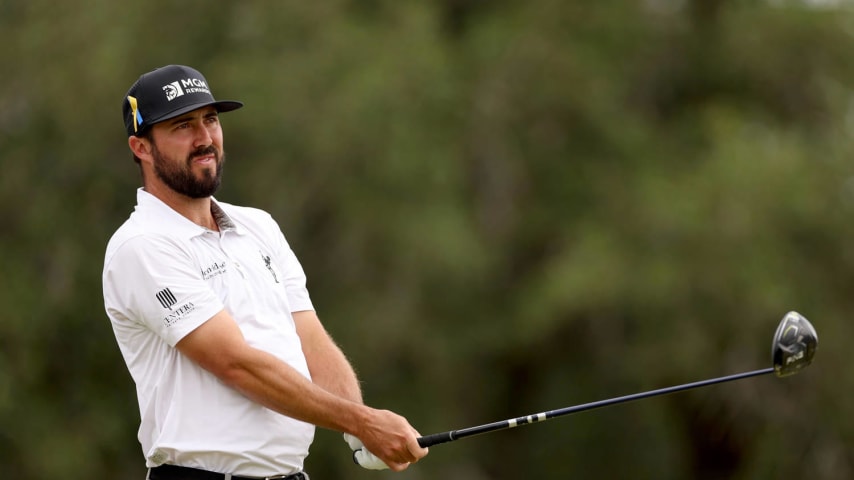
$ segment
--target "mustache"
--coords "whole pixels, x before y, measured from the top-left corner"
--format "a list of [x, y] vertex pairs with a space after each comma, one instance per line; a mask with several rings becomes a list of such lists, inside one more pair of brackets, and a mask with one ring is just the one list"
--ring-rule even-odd
[[207, 155], [214, 155], [219, 161], [220, 155], [219, 151], [214, 145], [210, 145], [206, 147], [201, 147], [190, 153], [188, 157], [188, 161], [191, 162], [194, 158]]

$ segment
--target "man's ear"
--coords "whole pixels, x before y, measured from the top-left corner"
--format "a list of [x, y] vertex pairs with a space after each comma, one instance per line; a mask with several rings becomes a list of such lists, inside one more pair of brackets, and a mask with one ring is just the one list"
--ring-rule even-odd
[[142, 160], [150, 160], [152, 150], [150, 141], [145, 138], [134, 136], [130, 136], [128, 139], [128, 146], [136, 157]]

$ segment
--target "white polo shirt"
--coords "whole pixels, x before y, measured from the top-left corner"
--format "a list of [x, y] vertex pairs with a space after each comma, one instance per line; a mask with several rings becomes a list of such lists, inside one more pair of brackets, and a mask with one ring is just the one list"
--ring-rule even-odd
[[220, 232], [214, 232], [196, 225], [141, 188], [137, 194], [137, 206], [127, 221], [115, 232], [107, 247], [103, 277], [105, 307], [121, 351], [137, 389], [141, 421], [138, 437], [149, 468], [166, 463], [246, 476], [263, 476], [301, 471], [314, 435], [314, 426], [274, 412], [248, 399], [178, 352], [174, 347], [183, 337], [225, 308], [234, 317], [248, 343], [282, 359], [309, 379], [309, 373], [291, 312], [313, 309], [306, 287], [305, 273], [272, 216], [260, 210], [212, 201]]

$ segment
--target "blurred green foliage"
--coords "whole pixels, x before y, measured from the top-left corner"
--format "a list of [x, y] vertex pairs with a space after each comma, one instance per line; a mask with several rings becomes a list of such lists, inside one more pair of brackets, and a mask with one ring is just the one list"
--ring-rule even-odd
[[316, 308], [361, 375], [368, 404], [401, 412], [425, 434], [769, 366], [770, 339], [782, 314], [795, 308], [812, 320], [822, 338], [815, 365], [793, 379], [765, 377], [652, 399], [435, 447], [428, 458], [402, 474], [363, 471], [351, 464], [346, 445], [336, 433], [320, 431], [306, 466], [315, 478], [489, 479], [530, 478], [784, 478], [841, 479], [854, 477], [854, 410], [845, 398], [854, 393], [854, 376], [842, 340], [851, 337], [854, 275], [854, 109], [854, 13], [843, 1], [655, 0], [585, 2], [496, 0], [271, 2], [140, 2], [0, 0], [0, 273], [0, 303], [7, 313], [0, 325], [0, 469], [7, 478], [144, 478], [144, 462], [135, 437], [138, 419], [135, 395], [102, 307], [100, 276], [105, 242], [131, 211], [139, 178], [124, 139], [119, 102], [140, 73], [171, 62], [189, 64], [204, 72], [218, 97], [243, 100], [246, 108], [223, 116], [228, 160], [221, 200], [264, 208], [276, 217], [305, 267]]

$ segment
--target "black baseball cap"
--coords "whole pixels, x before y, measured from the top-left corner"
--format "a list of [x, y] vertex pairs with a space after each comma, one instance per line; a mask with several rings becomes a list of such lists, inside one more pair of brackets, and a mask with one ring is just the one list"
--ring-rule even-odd
[[221, 101], [215, 100], [204, 76], [193, 68], [180, 65], [168, 65], [144, 74], [130, 87], [122, 103], [123, 116], [128, 136], [140, 135], [154, 124], [183, 114], [202, 107], [212, 105], [220, 112], [232, 111], [242, 107], [242, 102], [225, 100]]

